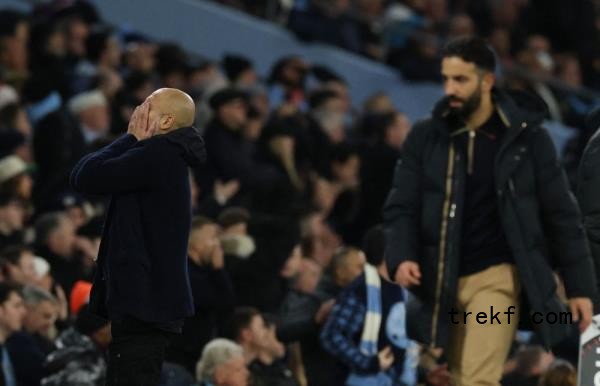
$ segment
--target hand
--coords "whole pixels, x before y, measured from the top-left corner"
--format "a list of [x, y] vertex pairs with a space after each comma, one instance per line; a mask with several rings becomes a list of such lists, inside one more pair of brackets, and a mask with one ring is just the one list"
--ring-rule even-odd
[[431, 386], [451, 386], [451, 375], [448, 369], [448, 365], [444, 364], [436, 367], [432, 369], [427, 373], [426, 378], [427, 384]]
[[212, 252], [210, 256], [210, 262], [214, 270], [219, 270], [224, 268], [224, 252], [218, 240], [216, 244], [212, 250]]
[[149, 102], [145, 102], [136, 108], [133, 113], [129, 122], [128, 129], [127, 133], [134, 135], [137, 139], [139, 141], [149, 138], [153, 135], [153, 131], [149, 124]]
[[219, 180], [217, 180], [214, 185], [214, 195], [217, 201], [222, 205], [223, 205], [233, 197], [238, 192], [240, 188], [240, 184], [238, 180], [231, 180], [225, 183]]
[[99, 245], [94, 243], [90, 240], [88, 238], [84, 237], [77, 236], [74, 243], [75, 249], [83, 253], [85, 258], [92, 261], [96, 261], [99, 253]]
[[420, 285], [421, 274], [420, 271], [419, 264], [415, 262], [411, 261], [405, 261], [399, 265], [395, 275], [395, 281], [403, 287], [407, 288], [413, 285]]
[[573, 321], [579, 322], [579, 329], [582, 333], [590, 324], [592, 320], [593, 308], [592, 304], [591, 299], [583, 297], [569, 299], [569, 305], [571, 313], [573, 316]]
[[335, 303], [335, 299], [331, 299], [327, 301], [321, 304], [321, 305], [315, 316], [315, 322], [320, 325], [324, 323], [328, 317]]
[[393, 364], [395, 359], [392, 351], [390, 347], [388, 346], [378, 353], [378, 359], [380, 367], [381, 370], [384, 371], [388, 370]]

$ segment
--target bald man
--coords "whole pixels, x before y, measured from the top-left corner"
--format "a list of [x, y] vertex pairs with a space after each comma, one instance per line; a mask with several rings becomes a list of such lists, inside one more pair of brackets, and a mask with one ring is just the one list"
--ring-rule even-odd
[[191, 97], [178, 89], [161, 89], [156, 91], [137, 107], [130, 120], [127, 133], [106, 147], [81, 159], [71, 173], [71, 184], [75, 190], [85, 194], [110, 196], [94, 282], [90, 299], [90, 308], [94, 313], [111, 321], [113, 339], [109, 348], [107, 385], [157, 385], [167, 344], [173, 334], [180, 333], [184, 318], [193, 315], [194, 311], [187, 271], [187, 247], [192, 213], [188, 169], [199, 167], [205, 160], [204, 143], [198, 131], [192, 126], [195, 114], [195, 106]]

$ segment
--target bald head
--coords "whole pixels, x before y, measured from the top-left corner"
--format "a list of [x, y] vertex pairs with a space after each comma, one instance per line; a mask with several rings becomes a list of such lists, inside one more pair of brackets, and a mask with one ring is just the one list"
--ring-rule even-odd
[[191, 126], [195, 118], [195, 104], [192, 98], [186, 93], [178, 89], [170, 88], [161, 88], [152, 93], [147, 99], [150, 103], [150, 108], [149, 117], [150, 125], [157, 125], [155, 133], [162, 134], [183, 127]]

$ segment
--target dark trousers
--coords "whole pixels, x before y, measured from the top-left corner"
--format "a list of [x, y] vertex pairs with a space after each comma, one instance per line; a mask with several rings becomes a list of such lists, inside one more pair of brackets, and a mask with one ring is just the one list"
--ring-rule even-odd
[[127, 320], [120, 322], [113, 322], [111, 326], [112, 340], [109, 346], [109, 354], [106, 386], [155, 386], [159, 384], [162, 366], [164, 360], [166, 348], [174, 334], [157, 328], [153, 326], [139, 321]]

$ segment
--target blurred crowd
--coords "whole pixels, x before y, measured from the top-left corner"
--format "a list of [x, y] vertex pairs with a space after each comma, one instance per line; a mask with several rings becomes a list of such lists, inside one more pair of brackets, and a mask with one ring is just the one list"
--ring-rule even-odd
[[[0, 9], [0, 341], [3, 380], [5, 385], [103, 385], [111, 325], [86, 311], [107, 202], [102, 197], [82, 197], [69, 187], [69, 173], [76, 162], [84, 155], [107, 144], [125, 132], [133, 109], [157, 88], [172, 87], [187, 91], [197, 104], [196, 126], [202, 131], [209, 156], [201, 170], [190, 170], [194, 218], [189, 244], [189, 272], [197, 314], [185, 321], [182, 335], [172, 342], [163, 372], [164, 385], [340, 385], [361, 362], [339, 347], [340, 341], [353, 345], [336, 334], [345, 309], [336, 306], [336, 298], [363, 275], [364, 265], [382, 266], [384, 240], [380, 225], [382, 205], [389, 190], [393, 171], [411, 123], [386, 94], [375, 94], [364, 101], [351, 101], [347, 82], [332, 69], [313, 64], [296, 55], [279, 59], [264, 80], [243, 53], [229, 54], [217, 61], [196, 57], [172, 42], [156, 42], [137, 32], [112, 28], [87, 1], [43, 2], [26, 15], [10, 9]], [[422, 80], [439, 78], [436, 55], [441, 37], [485, 31], [504, 63], [530, 60], [537, 72], [558, 77], [574, 86], [597, 86], [597, 75], [587, 67], [597, 65], [586, 46], [593, 38], [569, 40], [574, 31], [551, 38], [522, 31], [520, 18], [535, 1], [499, 1], [504, 7], [476, 7], [484, 2], [409, 1], [390, 4], [379, 1], [316, 1], [296, 4], [289, 14], [289, 26], [299, 33], [313, 31], [316, 39], [330, 38], [328, 19], [342, 35], [331, 42], [400, 67], [406, 76]], [[565, 360], [557, 360], [535, 344], [535, 338], [525, 334], [515, 341], [514, 353], [506, 368], [506, 385], [537, 384], [539, 378], [574, 380], [577, 344], [558, 350]], [[422, 348], [413, 366], [417, 383], [440, 386], [449, 384], [443, 352]], [[377, 363], [399, 363], [408, 352], [384, 353]], [[570, 48], [574, 53], [558, 59], [555, 49]], [[565, 117], [576, 108], [564, 110], [562, 98], [557, 111]], [[512, 41], [524, 43], [513, 56]], [[595, 12], [579, 9], [586, 18]], [[324, 30], [311, 27], [315, 19]], [[363, 10], [350, 17], [346, 11]]]

